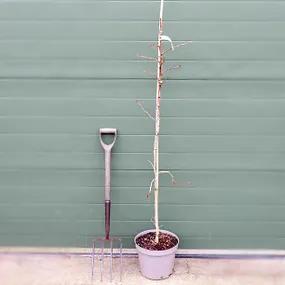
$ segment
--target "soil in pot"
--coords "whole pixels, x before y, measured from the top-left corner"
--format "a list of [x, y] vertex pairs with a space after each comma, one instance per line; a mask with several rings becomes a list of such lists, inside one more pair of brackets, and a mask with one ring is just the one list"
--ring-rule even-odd
[[178, 242], [177, 238], [169, 234], [161, 232], [159, 234], [159, 242], [155, 244], [155, 232], [150, 232], [140, 236], [136, 239], [136, 243], [141, 247], [148, 250], [152, 250], [156, 251], [165, 250], [169, 249], [175, 246]]

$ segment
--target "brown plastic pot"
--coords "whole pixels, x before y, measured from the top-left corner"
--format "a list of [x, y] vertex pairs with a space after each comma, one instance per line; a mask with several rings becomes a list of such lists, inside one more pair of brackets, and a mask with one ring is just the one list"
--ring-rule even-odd
[[178, 242], [175, 246], [169, 249], [165, 250], [157, 251], [145, 249], [139, 246], [136, 242], [136, 240], [138, 237], [150, 232], [155, 232], [155, 230], [147, 230], [142, 232], [135, 236], [134, 240], [138, 254], [139, 260], [140, 270], [143, 276], [149, 279], [155, 280], [168, 278], [173, 272], [175, 258], [175, 254], [178, 248], [179, 240], [178, 236], [171, 232], [164, 230], [159, 231], [165, 233], [172, 235], [177, 238]]

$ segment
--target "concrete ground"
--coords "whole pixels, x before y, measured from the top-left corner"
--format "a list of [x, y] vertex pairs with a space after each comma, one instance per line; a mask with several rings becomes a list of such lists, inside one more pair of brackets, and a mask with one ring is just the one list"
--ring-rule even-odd
[[[175, 264], [175, 272], [168, 280], [155, 281], [147, 280], [141, 276], [138, 267], [138, 261], [136, 257], [123, 257], [123, 277], [121, 283], [118, 280], [118, 258], [116, 258], [114, 263], [115, 277], [113, 284], [158, 284], [164, 285], [168, 284], [215, 285], [285, 285], [285, 258], [257, 259], [205, 259], [193, 258], [189, 259], [177, 258]], [[0, 284], [7, 285], [70, 285], [107, 284], [109, 283], [105, 278], [103, 282], [98, 281], [98, 276], [95, 271], [95, 279], [91, 283], [91, 260], [89, 256], [77, 254], [52, 254], [0, 253]]]

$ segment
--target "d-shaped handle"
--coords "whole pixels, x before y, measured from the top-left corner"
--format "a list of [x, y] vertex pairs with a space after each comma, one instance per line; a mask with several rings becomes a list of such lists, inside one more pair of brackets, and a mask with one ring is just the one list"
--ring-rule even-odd
[[[101, 128], [99, 129], [99, 133], [100, 141], [101, 145], [105, 151], [111, 150], [116, 141], [118, 132], [117, 133], [117, 129], [113, 128]], [[106, 144], [102, 139], [103, 135], [114, 135], [113, 140], [110, 144]]]

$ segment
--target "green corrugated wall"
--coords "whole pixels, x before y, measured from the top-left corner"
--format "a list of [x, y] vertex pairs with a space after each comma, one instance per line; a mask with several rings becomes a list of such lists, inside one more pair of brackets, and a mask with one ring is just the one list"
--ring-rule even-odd
[[[99, 127], [117, 127], [120, 134], [113, 153], [112, 194], [113, 199], [112, 218], [112, 234], [124, 237], [124, 246], [131, 247], [134, 233], [151, 227], [152, 205], [145, 199], [152, 173], [147, 160], [151, 158], [153, 122], [147, 118], [136, 104], [136, 99], [144, 100], [146, 109], [154, 106], [155, 82], [146, 70], [155, 71], [155, 64], [138, 59], [136, 54], [155, 55], [155, 50], [148, 47], [156, 38], [159, 1], [118, 1], [76, 0], [56, 1], [0, 0], [0, 236], [0, 245], [59, 246], [89, 246], [93, 236], [103, 234], [103, 156], [97, 134]], [[161, 168], [172, 169], [178, 182], [176, 187], [171, 186], [168, 177], [162, 178], [160, 215], [162, 228], [174, 231], [181, 237], [181, 248], [285, 248], [285, 1], [235, 0], [165, 1], [165, 33], [176, 41], [193, 40], [192, 44], [169, 54], [169, 64], [182, 64], [182, 69], [170, 72], [163, 92], [161, 129]], [[190, 179], [192, 186], [186, 185]]]

